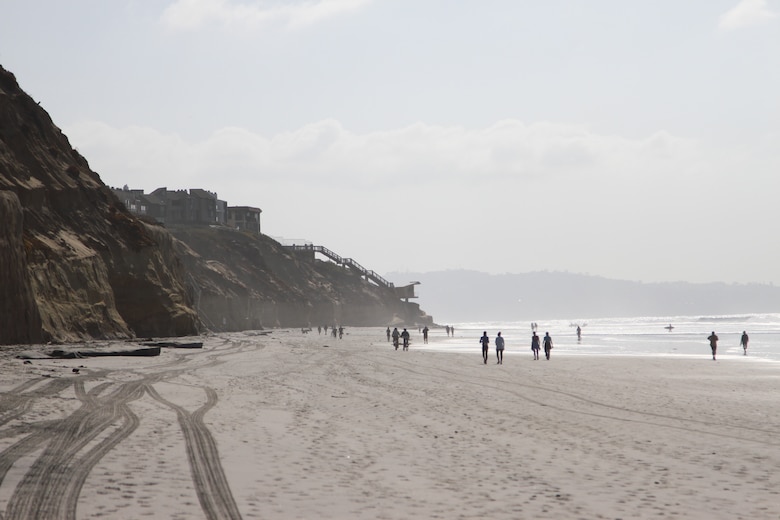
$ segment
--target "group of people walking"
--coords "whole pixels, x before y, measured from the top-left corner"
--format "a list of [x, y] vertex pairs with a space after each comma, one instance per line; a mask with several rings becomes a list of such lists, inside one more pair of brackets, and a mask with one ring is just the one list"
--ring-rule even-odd
[[[336, 327], [335, 324], [332, 328], [332, 337], [334, 338], [338, 337], [339, 339], [343, 339], [344, 331], [344, 327], [342, 326]], [[322, 334], [323, 328], [326, 335], [328, 334], [329, 325], [324, 326], [317, 326], [318, 334]], [[306, 329], [309, 330], [311, 329]]]
[[[387, 341], [390, 342], [392, 338], [392, 341], [396, 351], [397, 350], [401, 339], [403, 342], [403, 350], [408, 350], [410, 342], [410, 334], [406, 328], [403, 328], [403, 332], [399, 332], [397, 326], [391, 331], [390, 327], [387, 327], [386, 332]], [[429, 328], [425, 325], [424, 328], [418, 330], [423, 334], [423, 341], [426, 345], [428, 341]]]
[[[712, 353], [712, 359], [716, 360], [717, 347], [717, 343], [719, 339], [715, 332], [716, 331], [712, 331], [710, 336], [707, 339], [709, 340]], [[743, 355], [747, 355], [748, 344], [749, 342], [749, 337], [745, 330], [743, 332], [740, 339], [740, 345], [743, 349]]]
[[[541, 337], [537, 335], [536, 324], [532, 323], [532, 329], [531, 348], [534, 360], [540, 360], [540, 351], [544, 350], [545, 359], [550, 360], [553, 341], [548, 331]], [[391, 332], [390, 326], [386, 328], [387, 342], [392, 342], [396, 351], [402, 344], [402, 350], [408, 351], [410, 343], [410, 333], [405, 327], [401, 333], [396, 326]], [[494, 340], [496, 356], [496, 364], [503, 364], [503, 354], [506, 347], [506, 343], [502, 333], [498, 332]], [[488, 364], [490, 344], [491, 340], [485, 330], [479, 340], [482, 352], [483, 364]], [[712, 353], [712, 359], [716, 360], [718, 337], [713, 330], [708, 338]], [[743, 349], [743, 354], [747, 355], [749, 336], [744, 330], [740, 339], [740, 345]], [[426, 326], [418, 331], [422, 333], [424, 343], [428, 343], [429, 328]], [[581, 340], [581, 328], [577, 325], [577, 339]], [[338, 334], [341, 338], [343, 334], [343, 327], [338, 327]], [[454, 328], [448, 326], [448, 336], [454, 332]], [[337, 330], [335, 325], [332, 329], [335, 338]], [[325, 327], [326, 335], [329, 328]]]
[[388, 342], [392, 337], [392, 342], [396, 351], [399, 347], [399, 340], [403, 340], [403, 350], [406, 351], [408, 350], [410, 342], [410, 334], [406, 328], [402, 329], [404, 331], [399, 333], [397, 326], [391, 333], [389, 326], [386, 331]]
[[[531, 347], [535, 361], [539, 359], [540, 345], [542, 343], [546, 359], [549, 360], [553, 344], [551, 337], [547, 331], [541, 340], [534, 329], [532, 336]], [[497, 364], [503, 364], [503, 353], [505, 349], [505, 340], [499, 331], [494, 341], [496, 350]], [[489, 349], [490, 339], [485, 330], [479, 341], [482, 346], [483, 363], [487, 364], [489, 353]]]
[[[496, 348], [497, 364], [502, 364], [503, 360], [503, 352], [505, 347], [505, 343], [504, 339], [501, 335], [501, 332], [498, 332], [495, 342]], [[487, 364], [488, 359], [489, 355], [489, 349], [490, 339], [485, 331], [479, 341], [480, 341], [482, 348], [483, 363]]]

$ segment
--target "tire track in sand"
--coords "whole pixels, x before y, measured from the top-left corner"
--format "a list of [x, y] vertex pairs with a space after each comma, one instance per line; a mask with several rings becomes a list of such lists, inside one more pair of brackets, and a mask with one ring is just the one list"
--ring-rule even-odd
[[[102, 398], [98, 397], [95, 392], [85, 393], [82, 381], [74, 381], [74, 389], [83, 406], [69, 416], [53, 424], [39, 435], [22, 440], [25, 446], [3, 452], [2, 459], [11, 453], [18, 456], [35, 448], [43, 442], [49, 443], [18, 484], [8, 503], [4, 520], [38, 518], [75, 520], [77, 503], [81, 488], [92, 469], [101, 458], [135, 430], [140, 421], [130, 409], [128, 403], [141, 397], [145, 391], [143, 385], [137, 382], [120, 385], [115, 391]], [[92, 447], [87, 448], [97, 437], [109, 430], [114, 430]]]
[[[204, 416], [218, 401], [216, 391], [206, 386], [207, 402], [192, 413], [160, 396], [153, 384], [222, 363], [220, 356], [246, 350], [250, 346], [232, 343], [205, 358], [179, 355], [172, 361], [151, 368], [151, 372], [102, 370], [76, 378], [58, 378], [36, 389], [43, 379], [36, 378], [0, 394], [0, 427], [13, 422], [19, 423], [0, 430], [0, 438], [23, 437], [0, 452], [0, 486], [16, 462], [34, 455], [35, 460], [22, 464], [28, 467], [15, 486], [1, 520], [39, 518], [62, 520], [75, 520], [82, 487], [98, 462], [138, 428], [140, 421], [128, 405], [147, 394], [176, 413], [183, 435], [195, 490], [205, 516], [210, 519], [240, 519], [241, 515], [233, 496], [220, 460], [216, 442], [204, 422]], [[72, 388], [81, 406], [63, 418], [35, 421], [24, 421], [37, 400], [53, 398]], [[104, 381], [113, 374], [133, 374], [137, 379], [131, 382]], [[104, 380], [86, 392], [85, 382]]]
[[240, 519], [241, 515], [230, 488], [219, 458], [216, 442], [203, 421], [205, 413], [216, 405], [218, 399], [215, 391], [209, 387], [205, 387], [207, 402], [193, 413], [189, 413], [182, 407], [163, 398], [152, 386], [148, 385], [146, 390], [152, 398], [169, 407], [175, 411], [184, 436], [186, 448], [196, 492], [204, 512], [209, 520]]

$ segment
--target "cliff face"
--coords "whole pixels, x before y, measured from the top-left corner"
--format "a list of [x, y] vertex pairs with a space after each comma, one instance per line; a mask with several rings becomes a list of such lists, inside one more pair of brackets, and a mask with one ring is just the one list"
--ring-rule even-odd
[[7, 191], [0, 191], [0, 263], [0, 336], [10, 340], [6, 342], [38, 342], [42, 341], [41, 318], [35, 299], [30, 278], [26, 268], [22, 221], [22, 206], [15, 193]]
[[20, 89], [13, 75], [0, 66], [0, 281], [0, 344], [78, 341], [92, 338], [163, 337], [197, 334], [203, 327], [214, 330], [242, 330], [266, 326], [383, 325], [394, 323], [431, 323], [416, 304], [402, 303], [391, 291], [373, 285], [347, 269], [311, 258], [305, 261], [288, 253], [276, 241], [227, 229], [209, 227], [172, 229], [173, 233], [158, 225], [145, 223], [132, 216], [70, 144], [45, 111]]
[[272, 239], [225, 228], [204, 226], [200, 227], [171, 227], [170, 232], [177, 238], [176, 249], [189, 274], [195, 305], [205, 326], [213, 330], [237, 330], [267, 327], [300, 327], [324, 325], [373, 326], [395, 323], [432, 323], [431, 319], [414, 303], [405, 303], [396, 297], [393, 291], [375, 285], [363, 279], [359, 274], [332, 263], [294, 255]]
[[172, 254], [171, 238], [149, 228], [131, 216], [89, 167], [87, 161], [72, 148], [67, 139], [53, 123], [46, 112], [21, 90], [12, 74], [0, 67], [0, 215], [4, 222], [0, 234], [0, 291], [3, 306], [0, 318], [0, 344], [48, 341], [72, 341], [95, 337], [108, 338], [142, 335], [179, 335], [196, 333], [197, 317], [187, 298], [179, 262]]

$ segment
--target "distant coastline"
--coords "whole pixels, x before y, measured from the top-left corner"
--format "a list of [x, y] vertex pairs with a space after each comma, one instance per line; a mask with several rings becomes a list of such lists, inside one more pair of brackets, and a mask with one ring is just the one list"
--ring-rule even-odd
[[688, 283], [684, 282], [648, 283], [609, 279], [595, 276], [558, 272], [539, 272], [495, 275], [468, 270], [424, 272], [386, 273], [385, 277], [391, 281], [420, 280], [419, 303], [440, 322], [506, 321], [550, 319], [578, 316], [594, 318], [605, 317], [676, 316], [737, 316], [780, 311], [780, 288], [769, 284]]

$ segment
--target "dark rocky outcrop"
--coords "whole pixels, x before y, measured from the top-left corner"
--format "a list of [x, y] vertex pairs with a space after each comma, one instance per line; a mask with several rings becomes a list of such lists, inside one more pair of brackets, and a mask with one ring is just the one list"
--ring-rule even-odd
[[0, 215], [3, 219], [0, 259], [0, 282], [3, 310], [0, 320], [0, 343], [32, 343], [46, 341], [72, 341], [90, 338], [119, 338], [135, 335], [181, 335], [197, 333], [197, 316], [188, 299], [179, 262], [172, 254], [171, 238], [133, 218], [76, 151], [42, 108], [20, 89], [13, 75], [0, 67]]
[[15, 193], [7, 191], [0, 191], [0, 253], [0, 332], [7, 342], [40, 342], [43, 338], [41, 324], [41, 318], [32, 288], [31, 280], [26, 268], [24, 239], [22, 227], [23, 215], [21, 204]]
[[330, 262], [314, 259], [314, 255], [295, 255], [268, 237], [215, 226], [178, 226], [169, 229], [177, 239], [177, 253], [185, 264], [193, 290], [192, 298], [205, 325], [212, 330], [234, 330], [253, 329], [270, 326], [297, 327], [328, 325], [372, 326], [394, 323], [430, 323], [431, 319], [416, 304], [402, 302], [392, 290], [375, 285], [362, 278], [360, 274]]
[[0, 310], [0, 344], [78, 341], [95, 338], [161, 337], [193, 335], [204, 329], [237, 330], [266, 326], [347, 325], [382, 325], [394, 322], [431, 322], [415, 304], [403, 303], [389, 290], [373, 285], [348, 269], [311, 258], [307, 262], [289, 254], [277, 243], [269, 238], [208, 226], [168, 230], [156, 224], [144, 222], [131, 215], [38, 104], [20, 89], [13, 74], [0, 67]]

